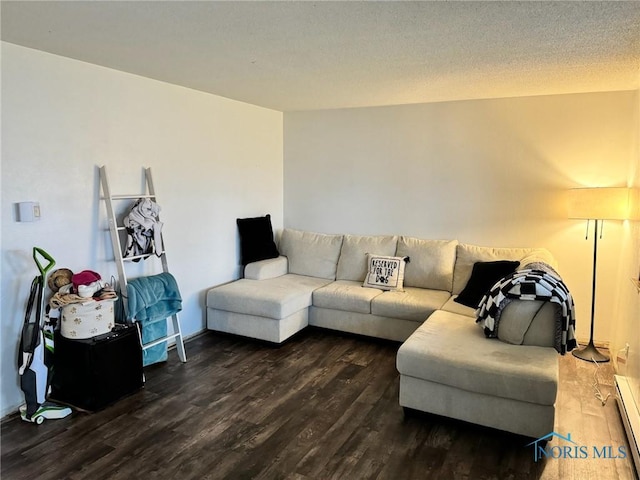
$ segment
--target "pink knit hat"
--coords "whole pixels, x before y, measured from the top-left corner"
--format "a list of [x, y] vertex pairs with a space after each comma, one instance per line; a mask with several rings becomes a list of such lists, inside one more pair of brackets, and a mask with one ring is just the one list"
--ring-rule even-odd
[[101, 279], [101, 276], [97, 273], [93, 271], [89, 270], [84, 270], [72, 276], [72, 281], [74, 289], [77, 291], [79, 285], [88, 285], [92, 283]]

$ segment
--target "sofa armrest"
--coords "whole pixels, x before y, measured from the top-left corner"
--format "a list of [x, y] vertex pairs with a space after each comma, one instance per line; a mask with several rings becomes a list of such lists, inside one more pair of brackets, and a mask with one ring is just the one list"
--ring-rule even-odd
[[288, 273], [288, 261], [286, 256], [280, 256], [272, 259], [263, 260], [247, 264], [244, 271], [244, 277], [247, 279], [260, 280], [279, 277]]
[[514, 344], [554, 347], [555, 341], [558, 310], [559, 306], [552, 302], [536, 300], [535, 301], [514, 299], [502, 311], [498, 333], [498, 338], [503, 341]]

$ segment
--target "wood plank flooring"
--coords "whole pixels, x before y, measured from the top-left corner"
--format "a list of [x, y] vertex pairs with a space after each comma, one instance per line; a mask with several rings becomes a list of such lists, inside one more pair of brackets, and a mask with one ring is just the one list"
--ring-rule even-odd
[[[186, 343], [188, 362], [182, 365], [172, 351], [167, 363], [146, 368], [146, 388], [95, 414], [75, 413], [66, 419], [47, 421], [41, 427], [21, 421], [16, 415], [4, 420], [1, 429], [1, 479], [37, 479], [288, 479], [295, 480], [318, 479], [634, 479], [635, 475], [631, 459], [546, 459], [534, 463], [531, 439], [440, 417], [412, 412], [406, 416], [398, 403], [398, 374], [394, 366], [398, 344], [309, 328], [279, 348], [259, 342], [208, 332]], [[608, 363], [599, 367], [568, 355], [560, 358], [561, 378], [555, 429], [584, 445], [607, 445], [628, 447], [613, 392], [612, 368]], [[604, 406], [594, 397], [592, 385], [596, 368], [602, 391], [613, 395]]]

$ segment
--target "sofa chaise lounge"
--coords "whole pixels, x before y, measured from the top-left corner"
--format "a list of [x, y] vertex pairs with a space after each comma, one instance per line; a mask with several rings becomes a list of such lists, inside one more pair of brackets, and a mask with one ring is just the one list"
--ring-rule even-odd
[[[400, 404], [404, 407], [446, 416], [536, 438], [553, 431], [558, 377], [558, 354], [554, 348], [559, 305], [544, 300], [512, 300], [502, 311], [498, 338], [487, 339], [475, 320], [475, 309], [456, 302], [456, 298], [465, 288], [477, 263], [508, 260], [519, 262], [519, 268], [542, 262], [555, 268], [555, 261], [548, 250], [525, 248], [490, 248], [459, 243], [455, 240], [427, 240], [401, 236], [331, 235], [284, 228], [279, 241], [279, 257], [247, 264], [242, 279], [212, 288], [206, 294], [207, 327], [212, 330], [280, 343], [308, 325], [403, 342], [398, 351], [397, 366], [400, 376]], [[369, 272], [368, 254], [405, 258], [403, 287], [395, 290], [363, 287], [363, 283]]]

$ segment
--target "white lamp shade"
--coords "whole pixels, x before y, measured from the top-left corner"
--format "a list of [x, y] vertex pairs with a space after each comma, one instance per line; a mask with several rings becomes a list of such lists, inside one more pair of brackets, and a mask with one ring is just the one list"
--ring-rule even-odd
[[635, 219], [638, 215], [636, 202], [637, 196], [637, 190], [626, 188], [578, 188], [569, 190], [569, 218], [579, 219], [618, 220]]

